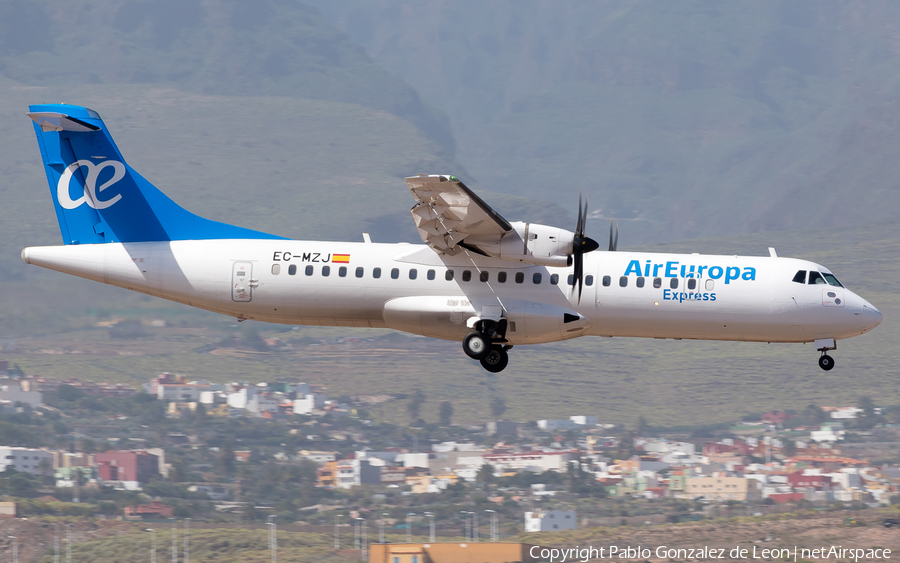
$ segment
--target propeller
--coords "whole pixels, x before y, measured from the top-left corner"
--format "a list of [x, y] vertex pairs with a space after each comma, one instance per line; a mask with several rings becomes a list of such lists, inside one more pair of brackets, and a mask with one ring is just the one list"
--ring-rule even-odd
[[573, 241], [573, 249], [572, 254], [574, 269], [574, 281], [578, 288], [578, 302], [580, 303], [583, 287], [583, 255], [599, 248], [599, 244], [594, 240], [584, 235], [588, 209], [588, 201], [586, 196], [582, 205], [581, 193], [579, 195], [579, 205], [578, 216]]
[[610, 227], [609, 246], [608, 251], [617, 251], [618, 233], [619, 235], [618, 228], [618, 223], [616, 223], [615, 228], [615, 236], [613, 230], [613, 220], [611, 217], [610, 223]]

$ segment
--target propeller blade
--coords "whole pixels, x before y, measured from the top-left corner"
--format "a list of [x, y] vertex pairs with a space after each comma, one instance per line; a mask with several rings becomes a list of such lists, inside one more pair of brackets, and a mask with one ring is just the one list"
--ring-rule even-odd
[[578, 289], [578, 302], [580, 305], [580, 300], [582, 295], [583, 285], [583, 253], [580, 252], [575, 255], [574, 262], [574, 271], [575, 283]]
[[[575, 236], [582, 235], [584, 234], [584, 229], [585, 213], [582, 213], [581, 206], [581, 192], [578, 192], [578, 218], [575, 222]], [[587, 205], [585, 205], [584, 211], [587, 212]]]
[[615, 237], [613, 244], [613, 251], [617, 251], [617, 247], [619, 232], [619, 226], [617, 222], [616, 224]]
[[610, 251], [614, 251], [615, 249], [613, 239], [613, 219], [611, 219], [610, 222], [609, 239], [609, 243], [608, 250]]

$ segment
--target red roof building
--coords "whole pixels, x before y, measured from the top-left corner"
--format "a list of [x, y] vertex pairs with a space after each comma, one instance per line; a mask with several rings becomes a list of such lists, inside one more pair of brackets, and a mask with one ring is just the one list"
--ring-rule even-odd
[[124, 516], [134, 518], [151, 518], [155, 517], [164, 518], [169, 518], [173, 517], [173, 506], [165, 505], [158, 500], [154, 500], [148, 505], [125, 506], [124, 511]]
[[149, 482], [152, 477], [159, 474], [157, 456], [144, 451], [109, 451], [95, 455], [95, 460], [97, 464], [99, 477], [106, 481], [136, 481], [142, 483]]

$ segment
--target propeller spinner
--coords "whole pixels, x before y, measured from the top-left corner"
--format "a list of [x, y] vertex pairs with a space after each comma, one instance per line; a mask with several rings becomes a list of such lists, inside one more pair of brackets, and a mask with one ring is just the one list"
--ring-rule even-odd
[[580, 303], [583, 287], [583, 280], [584, 276], [583, 265], [583, 255], [599, 248], [599, 243], [592, 239], [584, 235], [588, 208], [586, 196], [582, 206], [581, 194], [579, 194], [579, 206], [577, 223], [573, 239], [573, 249], [572, 254], [574, 269], [574, 281], [578, 289], [578, 302]]

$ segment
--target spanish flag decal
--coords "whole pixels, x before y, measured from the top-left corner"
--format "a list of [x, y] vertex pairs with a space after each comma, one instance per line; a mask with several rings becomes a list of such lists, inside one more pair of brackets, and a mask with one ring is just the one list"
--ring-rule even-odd
[[332, 259], [332, 263], [349, 263], [350, 259], [350, 254], [333, 254]]

